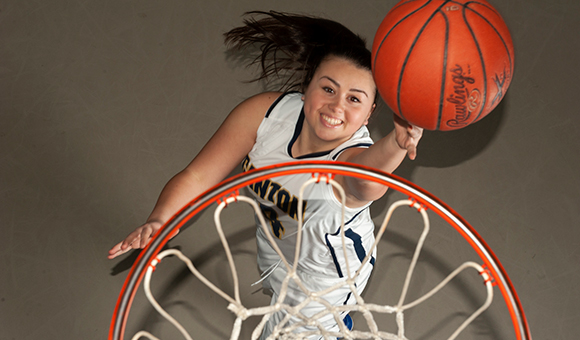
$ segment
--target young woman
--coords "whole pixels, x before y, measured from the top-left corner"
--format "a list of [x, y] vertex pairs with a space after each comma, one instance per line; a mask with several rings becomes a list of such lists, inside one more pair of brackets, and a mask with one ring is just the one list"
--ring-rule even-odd
[[[232, 48], [241, 49], [254, 44], [262, 49], [256, 61], [262, 65], [262, 73], [257, 79], [285, 78], [286, 90], [297, 89], [301, 92], [267, 92], [258, 94], [242, 102], [231, 112], [215, 134], [190, 164], [167, 183], [147, 221], [109, 251], [109, 258], [114, 258], [130, 250], [145, 247], [155, 232], [186, 203], [223, 179], [243, 160], [244, 170], [279, 163], [300, 160], [333, 160], [360, 164], [391, 172], [396, 169], [405, 157], [415, 158], [417, 145], [423, 131], [395, 117], [395, 129], [385, 137], [373, 143], [365, 126], [376, 107], [377, 92], [371, 72], [371, 55], [364, 40], [337, 22], [319, 18], [273, 12], [252, 12], [253, 16], [247, 19], [244, 25], [225, 33], [226, 41]], [[374, 227], [368, 209], [371, 202], [380, 198], [387, 190], [380, 185], [338, 176], [337, 180], [346, 191], [348, 250], [345, 260], [338, 234], [341, 225], [340, 204], [330, 186], [313, 186], [306, 192], [302, 250], [299, 275], [308, 288], [317, 291], [334, 284], [344, 276], [344, 264], [348, 259], [352, 272], [359, 270], [363, 256], [372, 251]], [[297, 216], [288, 201], [297, 196], [300, 185], [306, 180], [301, 176], [287, 176], [254, 185], [250, 188], [272, 227], [271, 231], [288, 259], [293, 259]], [[276, 301], [286, 270], [261, 229], [257, 228], [258, 264], [264, 275], [263, 286], [272, 292], [272, 301]], [[346, 288], [327, 295], [325, 299], [334, 305], [355, 303]], [[374, 260], [361, 271], [356, 287], [362, 292], [370, 275]], [[298, 287], [291, 286], [285, 303], [296, 304], [305, 297]], [[263, 337], [269, 335], [274, 327], [284, 316], [283, 311], [272, 316], [263, 333]], [[329, 330], [338, 328], [334, 318], [330, 316], [319, 320]], [[320, 310], [316, 304], [310, 304], [301, 311], [310, 316]]]

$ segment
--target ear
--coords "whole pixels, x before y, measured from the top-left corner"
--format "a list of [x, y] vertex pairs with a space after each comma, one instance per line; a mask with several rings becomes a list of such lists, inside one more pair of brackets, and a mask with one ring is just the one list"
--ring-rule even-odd
[[370, 111], [367, 116], [366, 121], [365, 119], [364, 125], [368, 125], [369, 120], [376, 107], [376, 103], [375, 105], [374, 103]]

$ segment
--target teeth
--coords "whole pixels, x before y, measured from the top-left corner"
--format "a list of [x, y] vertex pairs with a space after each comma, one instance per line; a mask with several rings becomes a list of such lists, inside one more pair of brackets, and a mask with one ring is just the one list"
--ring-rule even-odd
[[342, 123], [342, 121], [338, 119], [333, 118], [323, 115], [322, 114], [322, 118], [331, 125], [338, 125]]

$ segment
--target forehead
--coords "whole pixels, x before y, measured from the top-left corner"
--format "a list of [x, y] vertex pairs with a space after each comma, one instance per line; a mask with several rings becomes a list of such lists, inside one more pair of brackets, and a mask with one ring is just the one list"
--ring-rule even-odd
[[344, 83], [344, 85], [362, 87], [367, 90], [375, 90], [375, 85], [371, 71], [358, 65], [351, 61], [344, 58], [331, 56], [322, 61], [318, 67], [314, 75], [313, 80], [317, 81], [325, 77], [329, 77], [341, 84]]

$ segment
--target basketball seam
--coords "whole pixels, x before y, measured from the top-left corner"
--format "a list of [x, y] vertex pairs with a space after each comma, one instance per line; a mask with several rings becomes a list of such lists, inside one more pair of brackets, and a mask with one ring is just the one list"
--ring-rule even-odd
[[439, 110], [437, 120], [436, 130], [439, 130], [441, 124], [443, 112], [445, 92], [446, 87], [445, 86], [446, 82], [448, 54], [449, 38], [449, 20], [446, 14], [439, 10], [439, 11], [444, 18], [446, 23], [445, 38], [445, 43], [443, 63], [442, 74], [442, 79], [440, 96], [439, 105]]
[[[511, 78], [513, 73], [512, 60], [512, 56], [508, 47], [502, 35], [494, 25], [482, 14], [475, 9], [468, 6], [471, 4], [478, 4], [485, 7], [496, 14], [501, 20], [503, 20], [497, 10], [490, 6], [486, 4], [480, 2], [474, 1], [470, 1], [466, 3], [464, 8], [471, 11], [485, 21], [494, 31], [501, 41], [504, 47], [509, 60], [509, 66], [510, 76]], [[484, 108], [484, 105], [482, 105], [482, 109], [477, 116], [472, 122], [476, 122], [479, 120]], [[464, 14], [465, 21], [471, 32], [473, 36], [476, 42], [475, 33], [471, 29], [471, 28], [467, 23], [467, 19], [465, 16], [465, 9]], [[484, 97], [484, 101], [487, 101], [487, 77], [485, 77], [485, 86], [486, 94]], [[481, 51], [478, 43], [478, 51], [481, 57]], [[482, 63], [485, 69], [485, 63], [483, 62]], [[483, 61], [483, 55], [481, 60]], [[484, 69], [484, 75], [486, 73]], [[501, 96], [505, 95], [505, 93]]]
[[[512, 56], [503, 36], [502, 35], [494, 25], [483, 15], [474, 9], [469, 7], [465, 7], [476, 14], [488, 23], [488, 24], [495, 32], [502, 42], [506, 51], [506, 53], [509, 59], [509, 62], [510, 74], [514, 73], [513, 72], [512, 62]], [[493, 8], [485, 4], [474, 1], [465, 4], [469, 4], [474, 3], [480, 4], [493, 11], [494, 11], [503, 22], [503, 19], [499, 13]], [[509, 35], [509, 30], [508, 33]]]
[[[401, 2], [399, 3], [394, 6], [391, 10], [391, 11], [408, 3], [413, 2], [418, 0], [407, 0], [409, 1]], [[428, 0], [423, 6], [427, 4], [433, 0]]]
[[489, 4], [477, 1], [469, 1], [464, 4], [464, 7], [466, 7], [470, 9], [469, 6], [471, 4], [477, 4], [485, 7], [496, 14], [496, 15], [501, 17], [501, 16], [497, 10], [489, 5]]
[[[408, 14], [391, 27], [387, 33], [383, 38], [379, 44], [378, 48], [377, 46], [377, 51], [375, 55], [374, 59], [372, 62], [372, 66], [376, 65], [376, 61], [378, 57], [378, 55], [381, 51], [382, 46], [384, 42], [393, 30], [402, 22], [412, 15], [420, 10], [432, 1], [433, 0], [428, 0], [428, 2], [427, 2], [412, 12]], [[404, 4], [400, 4], [400, 5], [394, 8], [399, 7], [403, 5]], [[407, 3], [416, 0], [409, 0]]]
[[[464, 22], [466, 26], [469, 30], [471, 34], [477, 49], [482, 69], [484, 86], [483, 92], [483, 100], [479, 111], [476, 116], [472, 121], [473, 122], [477, 121], [481, 115], [484, 109], [487, 102], [487, 94], [488, 90], [487, 79], [487, 73], [486, 69], [485, 60], [482, 54], [480, 45], [478, 40], [470, 24], [467, 19], [466, 14], [467, 6], [463, 6], [463, 16]], [[472, 10], [473, 12], [477, 13], [476, 11]]]
[[[398, 79], [397, 94], [397, 104], [399, 113], [403, 119], [404, 115], [401, 108], [400, 97], [403, 76], [406, 68], [407, 63], [414, 48], [419, 38], [427, 26], [438, 12], [440, 12], [441, 8], [447, 4], [451, 0], [446, 0], [435, 10], [433, 12], [430, 16], [417, 34], [412, 43], [409, 49], [409, 51], [402, 65], [400, 74]], [[426, 5], [431, 2], [430, 0]]]

